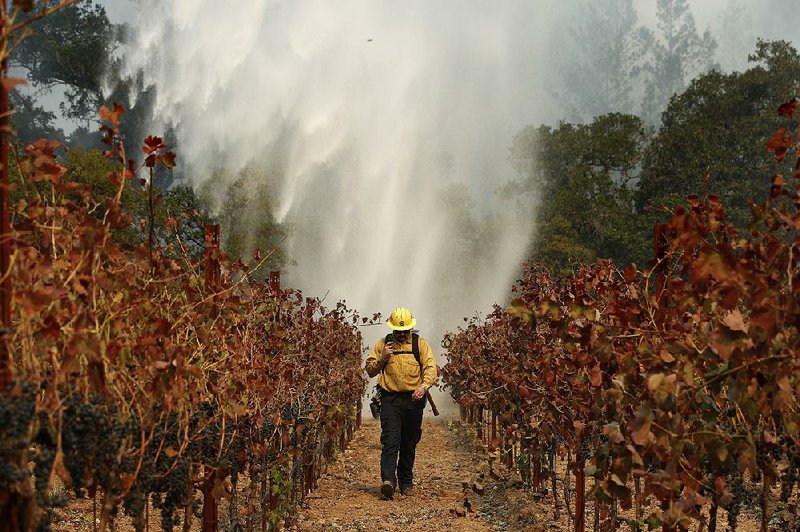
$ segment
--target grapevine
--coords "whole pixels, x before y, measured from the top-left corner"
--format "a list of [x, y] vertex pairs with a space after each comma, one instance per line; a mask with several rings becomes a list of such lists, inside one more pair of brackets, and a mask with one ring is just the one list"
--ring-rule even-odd
[[[210, 289], [202, 281], [203, 265], [164, 251], [145, 231], [139, 247], [131, 249], [115, 241], [113, 231], [132, 224], [129, 214], [119, 208], [119, 195], [96, 204], [86, 186], [61, 179], [67, 170], [59, 164], [60, 144], [43, 140], [27, 146], [18, 166], [19, 180], [35, 187], [15, 205], [11, 239], [14, 327], [8, 339], [13, 359], [13, 381], [4, 392], [0, 413], [7, 429], [0, 435], [0, 491], [18, 496], [12, 504], [0, 496], [0, 509], [24, 528], [46, 528], [53, 480], [58, 477], [78, 494], [97, 497], [101, 530], [108, 528], [120, 508], [129, 515], [140, 530], [148, 498], [161, 512], [163, 530], [169, 530], [192, 517], [196, 493], [204, 489], [216, 499], [226, 495], [226, 478], [235, 484], [245, 471], [254, 483], [285, 477], [290, 485], [287, 493], [265, 494], [271, 514], [261, 513], [264, 522], [288, 518], [320, 474], [318, 463], [329, 459], [351, 439], [364, 390], [358, 317], [341, 302], [330, 309], [292, 289], [276, 292], [221, 255], [213, 257], [232, 272], [229, 279]], [[110, 156], [121, 168], [107, 176], [121, 189], [137, 172], [126, 160], [118, 128], [122, 108], [102, 109]], [[148, 139], [152, 157], [175, 161], [163, 142]], [[212, 471], [211, 486], [204, 486], [204, 471]], [[246, 500], [245, 508], [262, 506]]]
[[[504, 438], [487, 442], [505, 453], [525, 452], [536, 461], [555, 443], [557, 450], [574, 455], [576, 481], [589, 474], [597, 483], [589, 494], [613, 523], [613, 506], [618, 502], [624, 510], [635, 508], [635, 517], [627, 519], [631, 528], [656, 527], [685, 530], [694, 521], [715, 530], [717, 506], [727, 508], [734, 524], [743, 500], [750, 496], [761, 509], [761, 530], [767, 530], [774, 504], [770, 488], [784, 476], [782, 499], [788, 500], [794, 488], [795, 460], [800, 428], [797, 363], [800, 281], [797, 264], [800, 220], [800, 171], [794, 177], [774, 176], [768, 200], [754, 204], [750, 233], [740, 233], [726, 221], [723, 203], [717, 196], [691, 196], [658, 234], [665, 236], [665, 250], [650, 269], [640, 270], [632, 264], [623, 269], [608, 261], [583, 266], [559, 284], [541, 265], [530, 264], [513, 290], [516, 297], [508, 309], [498, 308], [485, 320], [473, 319], [446, 338], [448, 362], [442, 372], [454, 398], [464, 407], [478, 410], [478, 417], [497, 417]], [[780, 160], [797, 149], [795, 135], [783, 127], [768, 145]], [[582, 498], [574, 510], [576, 531], [583, 528]], [[778, 111], [791, 121], [797, 106], [794, 100]]]

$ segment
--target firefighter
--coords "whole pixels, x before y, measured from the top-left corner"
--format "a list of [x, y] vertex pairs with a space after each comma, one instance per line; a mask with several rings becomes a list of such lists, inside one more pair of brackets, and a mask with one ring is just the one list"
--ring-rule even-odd
[[413, 330], [417, 321], [408, 309], [401, 307], [394, 310], [386, 323], [393, 332], [376, 342], [366, 362], [366, 371], [370, 377], [378, 376], [378, 390], [381, 406], [381, 494], [387, 500], [392, 498], [399, 483], [400, 493], [407, 496], [413, 493], [413, 470], [416, 446], [422, 436], [422, 421], [428, 389], [437, 381], [436, 361], [429, 344]]

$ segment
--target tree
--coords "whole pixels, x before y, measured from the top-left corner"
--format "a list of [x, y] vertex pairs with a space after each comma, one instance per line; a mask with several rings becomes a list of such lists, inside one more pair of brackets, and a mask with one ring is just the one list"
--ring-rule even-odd
[[526, 128], [516, 135], [512, 148], [512, 160], [522, 179], [512, 186], [514, 190], [539, 196], [540, 207], [536, 215], [538, 231], [532, 245], [532, 258], [543, 262], [561, 275], [571, 270], [568, 259], [589, 261], [599, 258], [610, 258], [621, 264], [647, 261], [649, 245], [640, 236], [639, 219], [634, 209], [633, 194], [646, 137], [641, 121], [636, 116], [613, 113], [597, 118], [589, 125], [561, 123], [556, 129], [545, 126]]
[[[106, 198], [115, 196], [118, 187], [108, 179], [108, 173], [117, 169], [112, 161], [105, 156], [100, 150], [78, 147], [67, 150], [64, 156], [64, 166], [68, 169], [63, 180], [92, 185], [92, 195], [96, 203], [102, 203]], [[135, 210], [132, 201], [133, 190], [126, 189], [122, 197], [123, 207], [129, 210]]]
[[725, 75], [718, 72], [709, 72], [694, 80], [686, 91], [674, 98], [663, 115], [663, 121], [656, 137], [646, 151], [641, 179], [636, 197], [638, 208], [653, 222], [663, 219], [662, 205], [672, 206], [683, 201], [690, 194], [707, 192], [722, 196], [730, 220], [740, 228], [745, 227], [750, 218], [749, 199], [762, 200], [769, 189], [765, 184], [776, 173], [791, 173], [791, 169], [775, 163], [774, 158], [764, 150], [768, 140], [781, 123], [774, 109], [800, 92], [800, 55], [789, 43], [782, 41], [773, 42], [759, 41], [756, 51], [750, 58], [755, 66], [742, 73], [736, 72]]
[[719, 44], [718, 55], [722, 68], [727, 71], [746, 69], [748, 53], [755, 47], [757, 40], [755, 30], [752, 23], [754, 16], [752, 9], [745, 0], [729, 0], [720, 16], [718, 29], [716, 33]]
[[17, 144], [22, 146], [40, 138], [46, 138], [63, 142], [65, 138], [64, 132], [55, 125], [56, 117], [54, 113], [46, 110], [41, 106], [37, 105], [32, 96], [13, 91], [10, 95], [10, 100], [13, 110], [13, 114], [11, 118], [12, 126], [16, 135]]
[[[185, 256], [192, 261], [197, 261], [202, 257], [205, 248], [204, 237], [204, 225], [215, 221], [208, 213], [208, 207], [190, 186], [180, 184], [162, 192], [156, 187], [157, 205], [154, 211], [154, 224], [156, 240], [163, 253], [178, 258]], [[76, 146], [65, 151], [61, 162], [67, 170], [62, 181], [73, 181], [90, 187], [91, 203], [95, 205], [91, 213], [102, 220], [106, 212], [106, 200], [116, 195], [117, 187], [109, 178], [109, 172], [117, 171], [114, 162], [107, 158], [101, 150]], [[149, 220], [147, 190], [136, 179], [130, 179], [125, 185], [121, 199], [121, 208], [130, 216], [130, 225], [114, 230], [113, 239], [130, 249], [142, 243], [147, 233]], [[17, 189], [12, 192], [12, 203], [30, 196], [30, 187], [40, 187], [40, 183], [21, 183], [16, 176]]]
[[[247, 167], [224, 188], [223, 200], [218, 217], [221, 228], [222, 249], [234, 261], [240, 260], [249, 267], [258, 267], [254, 274], [263, 280], [271, 269], [279, 269], [287, 260], [284, 246], [284, 242], [288, 234], [288, 227], [276, 221], [272, 213], [273, 199], [269, 182], [264, 180], [255, 168]], [[264, 255], [272, 253], [259, 267], [259, 261], [253, 258], [257, 249]], [[207, 198], [210, 191], [205, 191]]]
[[37, 90], [50, 90], [58, 85], [64, 88], [66, 101], [61, 104], [62, 113], [69, 118], [89, 121], [94, 118], [102, 97], [101, 82], [120, 38], [119, 28], [109, 22], [104, 6], [94, 4], [91, 0], [85, 0], [32, 24], [33, 33], [25, 38], [11, 55], [12, 65], [25, 68], [32, 84]]
[[683, 89], [688, 81], [697, 75], [714, 67], [714, 55], [716, 43], [709, 31], [699, 34], [687, 0], [656, 0], [657, 8], [657, 32], [643, 32], [643, 38], [649, 59], [641, 68], [647, 79], [645, 86], [645, 97], [642, 108], [643, 118], [650, 123], [656, 123], [660, 113], [666, 106], [672, 96]]
[[199, 262], [203, 257], [206, 249], [205, 238], [205, 225], [218, 222], [209, 213], [208, 207], [190, 185], [179, 184], [170, 188], [161, 194], [161, 200], [155, 212], [155, 227], [156, 237], [166, 255], [178, 258], [184, 258], [192, 262]]
[[[569, 33], [569, 61], [560, 67], [563, 88], [558, 93], [567, 110], [567, 116], [576, 121], [585, 121], [597, 116], [611, 112], [629, 112], [633, 107], [632, 94], [635, 89], [634, 68], [639, 58], [641, 47], [638, 41], [637, 16], [631, 0], [607, 0], [601, 1], [583, 0], [578, 11], [581, 18]], [[563, 47], [564, 43], [559, 43], [559, 48]], [[560, 33], [558, 39], [564, 39]]]

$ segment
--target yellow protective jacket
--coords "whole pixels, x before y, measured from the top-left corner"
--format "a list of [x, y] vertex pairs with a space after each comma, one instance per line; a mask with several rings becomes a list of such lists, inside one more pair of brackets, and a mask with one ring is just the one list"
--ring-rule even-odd
[[[378, 385], [385, 390], [395, 392], [415, 391], [423, 383], [428, 389], [437, 381], [437, 370], [435, 358], [427, 341], [419, 337], [420, 360], [422, 367], [422, 375], [420, 375], [420, 366], [412, 353], [392, 354], [384, 364], [380, 356], [385, 344], [384, 338], [377, 341], [367, 359], [366, 364], [366, 370], [369, 376], [373, 377], [379, 374]], [[401, 346], [395, 345], [395, 351], [412, 351], [412, 342], [410, 334], [408, 341]]]

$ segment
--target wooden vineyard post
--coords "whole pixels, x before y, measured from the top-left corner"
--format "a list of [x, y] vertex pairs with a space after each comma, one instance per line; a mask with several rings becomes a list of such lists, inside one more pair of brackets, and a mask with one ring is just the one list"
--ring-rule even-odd
[[576, 490], [575, 507], [575, 517], [574, 521], [575, 525], [575, 532], [585, 532], [585, 474], [584, 469], [585, 465], [582, 453], [578, 451], [575, 462], [575, 474], [576, 478], [575, 485]]
[[[666, 224], [656, 224], [654, 227], [654, 250], [656, 265], [654, 269], [656, 290], [656, 299], [658, 306], [655, 313], [657, 326], [667, 327], [664, 321], [665, 312], [662, 309], [668, 304], [668, 295], [666, 289], [668, 274], [666, 259], [668, 234]], [[670, 502], [666, 501], [662, 501], [661, 507], [663, 512], [667, 512], [670, 507]], [[673, 532], [673, 528], [663, 525], [663, 532]], [[614, 527], [616, 521], [612, 506], [612, 513], [611, 522]]]
[[666, 224], [655, 224], [654, 229], [654, 255], [656, 262], [655, 273], [656, 277], [655, 279], [656, 297], [658, 298], [662, 293], [665, 287], [666, 282], [666, 266], [664, 263], [666, 248], [665, 250], [664, 240]]
[[[11, 366], [7, 343], [7, 338], [11, 322], [11, 278], [9, 274], [10, 262], [10, 240], [11, 236], [10, 225], [9, 198], [9, 130], [10, 126], [9, 115], [9, 86], [6, 82], [8, 71], [8, 60], [4, 58], [0, 66], [0, 101], [0, 255], [0, 274], [2, 278], [0, 285], [0, 320], [2, 320], [0, 334], [0, 392], [4, 393], [5, 389], [11, 381]], [[2, 41], [4, 45], [4, 50], [8, 48], [8, 37], [6, 33], [7, 2], [3, 1], [0, 11], [0, 29], [3, 33]]]
[[281, 283], [280, 278], [280, 271], [271, 271], [269, 277], [269, 287], [270, 291], [276, 294], [281, 291], [280, 290]]
[[268, 528], [269, 503], [270, 497], [267, 479], [268, 475], [265, 464], [260, 472], [261, 479], [260, 494], [261, 520], [261, 532], [267, 532]]
[[303, 490], [301, 496], [301, 500], [305, 501], [307, 495], [313, 488], [313, 476], [314, 474], [313, 457], [310, 463], [305, 463], [308, 461], [304, 459], [304, 470]]
[[273, 512], [277, 510], [279, 501], [278, 496], [274, 487], [273, 479], [271, 473], [268, 480], [269, 488], [269, 511]]
[[529, 444], [528, 448], [531, 476], [530, 485], [535, 492], [539, 492], [541, 481], [541, 464], [539, 452], [534, 452], [534, 444]]
[[511, 453], [511, 469], [517, 471], [518, 469], [518, 462], [519, 454], [517, 448], [518, 443], [514, 440], [512, 440]]
[[202, 532], [217, 532], [218, 518], [218, 506], [213, 494], [213, 489], [215, 481], [215, 470], [209, 466], [205, 466], [204, 472], [203, 493], [203, 515]]
[[[4, 394], [11, 381], [11, 362], [7, 343], [9, 328], [11, 324], [10, 308], [11, 296], [11, 282], [9, 273], [10, 261], [10, 232], [9, 193], [9, 142], [8, 138], [9, 128], [9, 87], [7, 83], [7, 61], [5, 58], [0, 65], [0, 126], [0, 273], [3, 277], [0, 287], [0, 355], [0, 393]], [[12, 532], [20, 529], [19, 514], [19, 496], [4, 489], [0, 494], [4, 500], [3, 509], [0, 513], [0, 530]], [[2, 40], [4, 50], [9, 49], [6, 22], [7, 11], [5, 0], [0, 8], [0, 29], [3, 33]]]
[[665, 312], [661, 310], [668, 304], [668, 293], [666, 289], [668, 274], [668, 266], [666, 258], [668, 249], [668, 241], [669, 235], [666, 224], [656, 224], [654, 228], [654, 251], [656, 263], [654, 270], [655, 278], [656, 301], [658, 302], [658, 308], [656, 311], [657, 321], [661, 322]]
[[548, 453], [548, 461], [551, 484], [551, 490], [553, 497], [555, 520], [560, 519], [560, 511], [557, 487], [557, 478], [555, 466], [555, 458], [557, 447], [554, 439], [552, 449]]
[[635, 517], [637, 520], [641, 518], [642, 513], [641, 506], [641, 482], [639, 477], [634, 478], [635, 500]]
[[484, 429], [483, 431], [484, 435], [483, 442], [488, 450], [490, 443], [490, 431], [489, 426], [491, 418], [491, 413], [488, 409], [484, 411], [484, 416], [483, 423]]
[[205, 224], [205, 280], [206, 288], [209, 292], [214, 293], [219, 289], [221, 278], [219, 260], [220, 228], [219, 224]]
[[[205, 282], [207, 293], [216, 293], [220, 285], [219, 244], [220, 226], [216, 224], [205, 224]], [[218, 504], [213, 495], [213, 490], [216, 478], [215, 469], [206, 465], [204, 469], [203, 496], [203, 515], [202, 532], [218, 532]], [[216, 305], [214, 305], [212, 312], [216, 313]]]
[[[661, 502], [661, 506], [662, 512], [666, 514], [671, 508], [672, 502], [666, 500]], [[674, 528], [665, 524], [661, 527], [663, 532], [675, 532]]]
[[[593, 529], [595, 532], [600, 529], [600, 504], [597, 498], [595, 498], [594, 505], [594, 524]], [[598, 482], [596, 477], [593, 482], [594, 483], [595, 491], [597, 490]], [[635, 518], [638, 519], [638, 516]]]
[[574, 525], [574, 514], [571, 510], [570, 483], [570, 475], [574, 466], [572, 459], [571, 447], [567, 447], [567, 461], [565, 469], [563, 485], [564, 497], [565, 513], [567, 517], [568, 523]]

